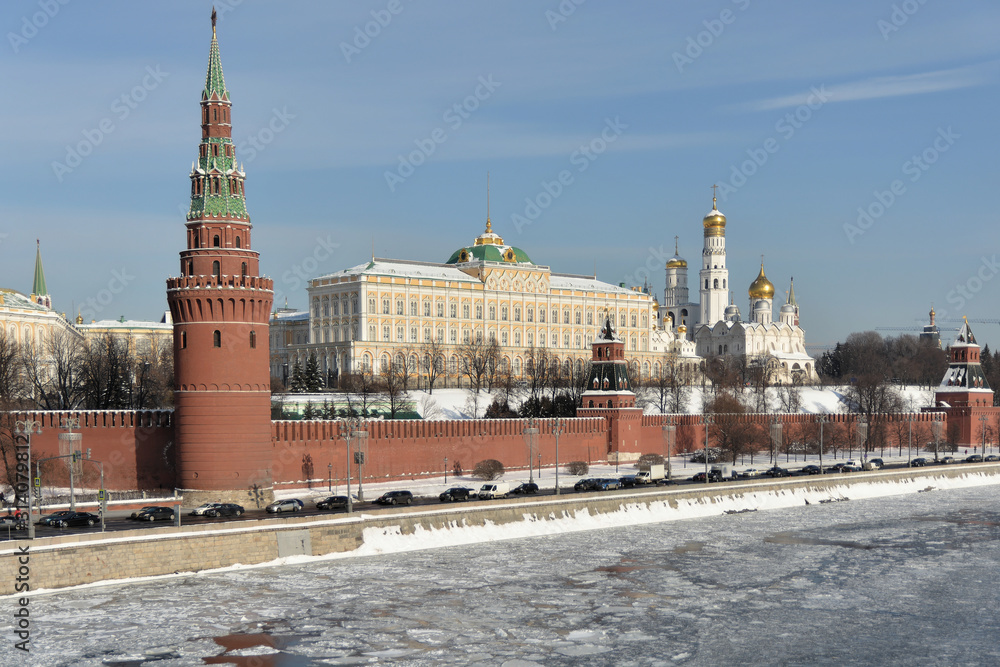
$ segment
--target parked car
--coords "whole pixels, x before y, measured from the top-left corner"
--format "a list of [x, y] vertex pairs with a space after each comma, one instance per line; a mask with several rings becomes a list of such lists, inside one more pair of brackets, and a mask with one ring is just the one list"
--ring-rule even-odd
[[241, 516], [245, 511], [243, 507], [237, 504], [229, 503], [215, 503], [203, 513], [204, 515], [210, 517], [237, 516]]
[[451, 502], [466, 501], [476, 496], [476, 490], [463, 487], [452, 487], [443, 492], [439, 496], [439, 500], [442, 502]]
[[67, 510], [58, 511], [48, 515], [40, 517], [36, 524], [36, 525], [51, 526], [57, 525], [60, 520], [74, 513], [74, 512]]
[[811, 464], [803, 467], [799, 472], [804, 475], [812, 475], [821, 474], [821, 470], [819, 466]]
[[174, 512], [173, 508], [164, 506], [145, 507], [136, 515], [135, 519], [142, 521], [154, 521], [162, 519], [165, 520], [174, 520]]
[[626, 475], [619, 478], [620, 488], [634, 488], [640, 484], [636, 475]]
[[874, 457], [876, 458], [870, 458], [869, 461], [873, 468], [880, 469], [884, 468], [884, 462], [882, 458]]
[[949, 456], [945, 456], [940, 459], [939, 463], [942, 465], [950, 464], [954, 464], [956, 461], [954, 457]]
[[762, 474], [760, 470], [755, 468], [749, 468], [737, 474], [739, 478], [753, 478], [758, 477]]
[[964, 461], [966, 463], [979, 463], [983, 462], [983, 457], [978, 454], [974, 454], [965, 458]]
[[862, 470], [862, 468], [853, 462], [849, 462], [840, 467], [840, 473], [845, 473], [858, 472]]
[[189, 514], [191, 516], [203, 516], [207, 514], [205, 513], [219, 503], [205, 503], [193, 509]]
[[597, 479], [591, 478], [587, 478], [578, 481], [574, 485], [574, 490], [579, 492], [582, 491], [593, 491], [597, 489]]
[[1000, 461], [1000, 456], [996, 455], [989, 455], [983, 458], [984, 462], [995, 462]]
[[275, 501], [265, 507], [265, 511], [268, 513], [272, 513], [295, 512], [299, 511], [305, 506], [299, 499], [285, 499]]
[[922, 467], [927, 465], [928, 463], [927, 459], [922, 457], [911, 459], [909, 463], [909, 467]]
[[128, 519], [133, 520], [137, 518], [139, 514], [156, 508], [158, 506], [145, 506], [131, 513]]
[[[709, 483], [718, 482], [722, 482], [722, 476], [718, 473], [714, 471], [710, 471], [707, 476]], [[706, 479], [706, 474], [704, 471], [697, 473], [691, 477], [691, 481], [697, 483], [705, 483]]]
[[614, 478], [602, 478], [597, 480], [596, 489], [601, 491], [614, 490], [620, 489], [620, 483], [618, 479]]
[[511, 490], [511, 493], [516, 494], [534, 494], [538, 493], [539, 489], [538, 485], [533, 482], [526, 482], [518, 485], [518, 486]]
[[774, 478], [783, 477], [788, 477], [792, 475], [788, 470], [776, 465], [764, 471], [761, 475]]
[[372, 502], [376, 504], [385, 505], [395, 505], [399, 504], [408, 505], [412, 503], [413, 497], [412, 493], [407, 490], [388, 491]]
[[[695, 463], [704, 463], [706, 458], [706, 451], [703, 449], [694, 453], [689, 460]], [[716, 462], [720, 457], [720, 452], [714, 448], [708, 448], [707, 453], [708, 463]]]
[[84, 512], [72, 512], [61, 517], [50, 525], [58, 527], [66, 527], [93, 526], [100, 522], [100, 516], [95, 514]]
[[317, 501], [316, 506], [318, 510], [347, 510], [349, 503], [348, 496], [337, 495], [335, 496], [330, 496], [321, 500]]

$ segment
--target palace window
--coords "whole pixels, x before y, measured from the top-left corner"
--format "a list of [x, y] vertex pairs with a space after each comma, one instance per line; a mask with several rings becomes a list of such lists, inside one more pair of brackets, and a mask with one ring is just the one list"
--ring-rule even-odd
[[529, 322], [533, 322], [533, 316], [534, 312], [532, 307], [528, 307], [526, 313], [526, 321]]
[[449, 338], [451, 343], [453, 344], [457, 343], [457, 330], [453, 328], [452, 328], [449, 333]]
[[382, 336], [384, 341], [389, 341], [390, 339], [390, 327], [386, 325], [387, 326], [383, 326], [382, 331]]
[[477, 304], [476, 307], [476, 318], [481, 320], [482, 318], [483, 320], [483, 308], [482, 304]]
[[468, 304], [463, 304], [462, 311], [462, 317], [465, 319], [469, 319], [470, 315], [470, 308]]
[[389, 299], [383, 299], [382, 302], [382, 313], [385, 314], [389, 314], [390, 312], [390, 303]]
[[468, 329], [464, 329], [466, 330], [463, 330], [463, 343], [467, 345], [470, 341], [470, 332]]
[[630, 318], [631, 326], [636, 328], [637, 324], [637, 316], [633, 313]]
[[425, 327], [424, 330], [424, 342], [431, 342], [431, 328], [429, 327]]
[[519, 306], [515, 306], [514, 311], [514, 321], [516, 322], [520, 322], [521, 320], [521, 309]]
[[417, 342], [417, 328], [415, 327], [411, 327], [410, 332], [410, 341], [413, 342]]
[[503, 305], [502, 307], [501, 305], [501, 320], [503, 321], [507, 321], [508, 319], [508, 309], [507, 305]]
[[418, 313], [418, 308], [417, 303], [415, 300], [411, 300], [410, 303], [410, 315], [415, 317]]
[[593, 312], [588, 310], [587, 315], [587, 325], [593, 325]]
[[457, 304], [453, 303], [451, 303], [449, 309], [449, 313], [451, 318], [456, 318], [457, 316]]
[[402, 327], [397, 327], [396, 332], [396, 339], [399, 343], [404, 341], [404, 328]]
[[507, 346], [508, 342], [508, 334], [506, 331], [502, 331], [504, 332], [501, 332], [501, 343], [503, 346]]
[[496, 319], [496, 309], [495, 305], [490, 305], [489, 308], [489, 319], [494, 320]]
[[533, 344], [533, 333], [529, 331], [526, 335], [527, 346], [531, 347]]
[[402, 300], [397, 300], [396, 305], [396, 314], [399, 315], [403, 315], [404, 313], [404, 304]]
[[[543, 309], [539, 309], [539, 322], [541, 323], [545, 323], [546, 319], [546, 311]], [[530, 317], [529, 320], [530, 322]]]
[[439, 301], [436, 305], [437, 317], [444, 317], [444, 303]]
[[582, 322], [582, 314], [579, 310], [575, 312], [575, 324], [580, 325]]
[[520, 346], [521, 344], [521, 336], [520, 332], [516, 331], [515, 330], [514, 337], [514, 342], [515, 346]]

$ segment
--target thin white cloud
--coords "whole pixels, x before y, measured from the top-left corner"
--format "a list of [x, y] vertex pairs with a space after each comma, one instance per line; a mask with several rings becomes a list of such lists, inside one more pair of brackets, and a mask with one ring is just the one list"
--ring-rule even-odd
[[818, 90], [828, 97], [828, 102], [846, 102], [925, 94], [978, 86], [988, 83], [994, 79], [996, 63], [907, 75], [878, 77], [834, 85], [817, 84], [804, 91], [789, 95], [764, 99], [733, 106], [731, 110], [748, 111], [766, 111], [794, 107], [814, 100]]

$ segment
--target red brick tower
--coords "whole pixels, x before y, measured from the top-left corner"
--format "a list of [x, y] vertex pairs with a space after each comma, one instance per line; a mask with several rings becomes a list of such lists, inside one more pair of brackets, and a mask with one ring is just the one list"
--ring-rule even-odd
[[982, 430], [984, 423], [993, 427], [1000, 408], [993, 407], [993, 392], [988, 383], [980, 363], [980, 348], [967, 321], [965, 321], [956, 338], [949, 348], [949, 367], [935, 393], [935, 410], [946, 412], [949, 428], [958, 432], [951, 434], [957, 445], [977, 447], [983, 440]]
[[226, 500], [261, 503], [271, 498], [271, 442], [268, 321], [273, 299], [273, 280], [259, 276], [259, 254], [251, 249], [251, 225], [244, 199], [244, 173], [238, 165], [231, 136], [231, 106], [222, 71], [213, 10], [212, 37], [205, 88], [201, 98], [201, 140], [198, 159], [191, 171], [191, 203], [186, 222], [187, 248], [180, 253], [180, 276], [167, 280], [167, 296], [174, 323], [175, 421], [179, 486], [185, 490], [185, 501]]
[[617, 336], [609, 316], [592, 344], [592, 359], [590, 372], [585, 390], [581, 397], [581, 404], [577, 411], [577, 417], [604, 417], [608, 422], [608, 461], [634, 461], [640, 456], [641, 419], [643, 409], [635, 407], [636, 397], [629, 380], [624, 341]]

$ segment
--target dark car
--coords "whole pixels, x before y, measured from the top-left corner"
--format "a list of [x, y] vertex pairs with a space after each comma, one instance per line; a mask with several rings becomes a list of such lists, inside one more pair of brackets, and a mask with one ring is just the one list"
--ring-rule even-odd
[[304, 504], [299, 499], [285, 499], [283, 500], [278, 500], [266, 506], [264, 510], [268, 513], [297, 512], [304, 508]]
[[50, 525], [61, 527], [93, 526], [100, 522], [100, 516], [91, 513], [83, 512], [71, 512], [67, 515], [64, 515]]
[[762, 472], [762, 476], [765, 476], [774, 478], [783, 477], [787, 477], [791, 476], [791, 472], [786, 469], [782, 468], [778, 466], [774, 466]]
[[145, 506], [131, 513], [129, 517], [130, 521], [135, 519], [142, 513], [149, 510], [155, 509], [158, 506]]
[[399, 504], [408, 505], [412, 504], [413, 496], [409, 490], [399, 490], [397, 491], [390, 491], [385, 493], [374, 501], [375, 504], [386, 505], [395, 505]]
[[850, 464], [845, 464], [840, 467], [840, 473], [845, 473], [858, 472], [862, 469], [856, 465]]
[[909, 463], [909, 467], [922, 467], [927, 465], [928, 463], [927, 459], [922, 457], [912, 459]]
[[538, 484], [531, 482], [526, 482], [520, 484], [511, 491], [511, 493], [516, 494], [534, 494], [538, 493], [539, 489]]
[[145, 507], [136, 515], [135, 519], [141, 521], [172, 520], [174, 519], [174, 511], [172, 508], [163, 506]]
[[1000, 461], [1000, 456], [996, 455], [989, 455], [983, 458], [984, 462], [995, 462]]
[[621, 488], [633, 488], [641, 484], [636, 476], [637, 475], [626, 475], [619, 478], [619, 481]]
[[237, 504], [229, 503], [216, 503], [205, 511], [205, 516], [211, 517], [234, 516], [241, 516], [245, 511], [243, 507]]
[[874, 457], [876, 458], [870, 458], [869, 461], [873, 468], [881, 469], [884, 468], [884, 462], [882, 458]]
[[940, 459], [939, 463], [942, 465], [950, 464], [954, 464], [956, 461], [954, 457], [949, 456], [945, 456]]
[[439, 500], [442, 502], [452, 502], [467, 501], [476, 495], [475, 491], [471, 489], [463, 487], [452, 487], [443, 492], [439, 496]]
[[574, 491], [593, 491], [597, 490], [598, 480], [593, 478], [588, 478], [577, 481], [574, 485]]
[[[706, 483], [706, 472], [700, 472], [691, 477], [691, 481], [697, 483]], [[708, 482], [718, 481], [715, 475], [710, 472], [707, 476], [708, 478]]]
[[58, 511], [40, 518], [36, 523], [36, 525], [51, 526], [56, 526], [61, 519], [75, 513], [68, 510], [63, 511]]
[[337, 495], [339, 496], [330, 496], [319, 501], [316, 504], [317, 509], [322, 510], [347, 510], [349, 502], [347, 496]]
[[811, 465], [804, 466], [799, 472], [804, 475], [810, 475], [821, 474], [821, 470], [819, 466], [810, 464]]
[[846, 464], [845, 462], [840, 462], [835, 464], [824, 469], [824, 473], [839, 473]]
[[964, 460], [965, 463], [979, 463], [983, 462], [983, 456], [976, 454], [966, 457]]

